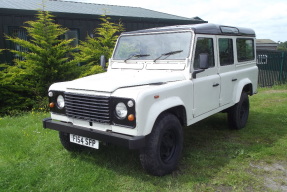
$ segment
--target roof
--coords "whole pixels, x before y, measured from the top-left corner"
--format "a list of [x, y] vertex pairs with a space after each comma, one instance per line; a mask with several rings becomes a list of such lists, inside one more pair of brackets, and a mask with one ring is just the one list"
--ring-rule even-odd
[[204, 34], [221, 35], [225, 35], [242, 36], [246, 36], [255, 37], [255, 31], [251, 29], [247, 28], [238, 27], [226, 26], [208, 23], [203, 23], [205, 24], [198, 24], [184, 25], [180, 25], [164, 27], [140, 30], [136, 31], [128, 32], [123, 33], [123, 34], [142, 33], [156, 32], [173, 31], [189, 30], [193, 30], [195, 34]]
[[[173, 20], [198, 21], [205, 22], [198, 17], [192, 18], [188, 18], [169, 14], [160, 12], [138, 7], [119, 6], [89, 3], [77, 2], [70, 1], [52, 0], [46, 0], [44, 4], [45, 4], [44, 10], [49, 11], [55, 13], [69, 13], [91, 15], [103, 15], [120, 17], [151, 18]], [[42, 0], [0, 0], [0, 8], [1, 12], [8, 9], [11, 10], [21, 10], [34, 11], [43, 9]]]

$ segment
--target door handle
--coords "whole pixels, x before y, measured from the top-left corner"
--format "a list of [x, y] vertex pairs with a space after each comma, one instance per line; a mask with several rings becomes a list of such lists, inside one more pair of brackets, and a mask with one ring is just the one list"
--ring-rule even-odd
[[232, 82], [237, 81], [237, 78], [233, 78], [232, 81]]
[[213, 87], [215, 87], [219, 86], [219, 83], [215, 83], [214, 82]]

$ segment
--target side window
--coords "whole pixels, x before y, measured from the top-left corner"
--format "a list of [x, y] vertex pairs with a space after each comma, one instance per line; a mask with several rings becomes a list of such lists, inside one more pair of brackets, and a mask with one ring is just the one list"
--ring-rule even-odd
[[73, 39], [73, 41], [71, 41], [70, 45], [74, 47], [78, 45], [79, 43], [79, 30], [77, 29], [69, 29], [65, 34], [61, 36], [61, 38], [66, 40], [71, 39]]
[[221, 66], [234, 64], [234, 60], [233, 47], [233, 43], [232, 39], [222, 38], [221, 37], [218, 41], [219, 45], [219, 52], [220, 64]]
[[[19, 27], [10, 27], [8, 28], [9, 32], [9, 35], [15, 37], [17, 37], [24, 40], [28, 40], [28, 38], [26, 29]], [[13, 42], [11, 42], [11, 49], [13, 49], [17, 51], [27, 52], [28, 50], [28, 48], [25, 48], [21, 46], [20, 45]], [[16, 59], [22, 60], [25, 59], [21, 56], [17, 54], [13, 54], [13, 58]]]
[[209, 67], [213, 67], [215, 66], [214, 59], [213, 39], [211, 38], [198, 37], [197, 40], [195, 52], [194, 63], [194, 69], [199, 69], [199, 55], [202, 53], [207, 53], [208, 55], [208, 57]]
[[236, 41], [237, 50], [238, 60], [240, 62], [254, 60], [254, 41], [255, 40], [251, 39], [238, 38]]

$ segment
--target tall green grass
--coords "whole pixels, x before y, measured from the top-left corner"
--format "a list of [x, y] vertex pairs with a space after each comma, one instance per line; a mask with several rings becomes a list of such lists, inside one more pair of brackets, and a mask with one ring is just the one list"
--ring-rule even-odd
[[[60, 144], [57, 131], [42, 129], [42, 119], [50, 115], [45, 113], [31, 113], [16, 117], [0, 117], [0, 191], [138, 191], [272, 191], [281, 190], [287, 184], [278, 169], [271, 173], [266, 168], [276, 165], [281, 166], [287, 171], [287, 109], [287, 85], [266, 89], [260, 89], [257, 95], [250, 97], [251, 107], [250, 115], [247, 127], [239, 131], [229, 130], [227, 126], [226, 114], [222, 113], [215, 115], [184, 129], [184, 148], [183, 155], [177, 170], [170, 175], [159, 177], [150, 176], [142, 170], [138, 157], [138, 152], [115, 146], [107, 146], [101, 145], [99, 150], [88, 149], [79, 153], [67, 152]], [[269, 174], [278, 185], [277, 188], [268, 185], [267, 178]]]

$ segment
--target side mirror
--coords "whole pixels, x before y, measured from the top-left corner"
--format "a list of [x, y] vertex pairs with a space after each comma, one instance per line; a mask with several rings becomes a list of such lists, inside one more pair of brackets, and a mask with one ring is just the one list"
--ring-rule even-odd
[[209, 62], [208, 58], [209, 54], [207, 53], [200, 53], [199, 56], [199, 69], [194, 71], [193, 70], [192, 77], [194, 79], [196, 79], [196, 76], [197, 74], [202, 72], [209, 68]]
[[106, 67], [106, 60], [104, 55], [101, 55], [100, 60], [100, 64], [101, 66], [105, 71]]
[[209, 54], [207, 53], [200, 53], [199, 56], [199, 68], [202, 69], [208, 69], [209, 65], [209, 61], [208, 58]]

